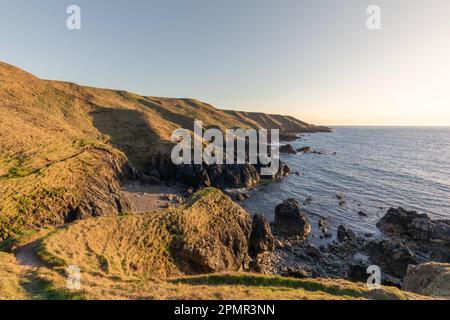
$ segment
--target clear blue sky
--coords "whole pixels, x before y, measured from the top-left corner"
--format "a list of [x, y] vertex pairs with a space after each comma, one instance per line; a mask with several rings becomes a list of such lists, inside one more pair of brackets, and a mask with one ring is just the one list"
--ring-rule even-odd
[[[446, 0], [160, 0], [71, 0], [0, 0], [0, 60], [20, 67], [42, 78], [64, 80], [93, 86], [123, 89], [147, 95], [196, 98], [223, 108], [290, 114], [307, 121], [323, 124], [435, 124], [450, 125], [450, 1]], [[69, 31], [66, 27], [66, 8], [71, 4], [80, 5], [82, 12], [82, 31]], [[381, 31], [369, 31], [366, 26], [366, 9], [371, 3], [381, 6], [382, 27]]]

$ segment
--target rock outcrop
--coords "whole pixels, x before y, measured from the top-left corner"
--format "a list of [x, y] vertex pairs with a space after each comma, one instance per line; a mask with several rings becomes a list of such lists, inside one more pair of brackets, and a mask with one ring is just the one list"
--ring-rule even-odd
[[252, 227], [249, 246], [249, 253], [252, 258], [256, 258], [260, 254], [269, 251], [273, 251], [275, 248], [275, 244], [270, 225], [268, 221], [263, 214], [258, 213], [253, 216]]
[[312, 150], [311, 147], [305, 146], [307, 147], [302, 147], [296, 150], [297, 152], [304, 153], [311, 153]]
[[285, 237], [289, 238], [294, 237], [302, 239], [306, 239], [311, 231], [311, 227], [307, 218], [305, 214], [301, 211], [299, 203], [294, 199], [286, 199], [283, 203], [276, 206], [275, 211], [274, 227], [279, 235]]
[[408, 211], [400, 207], [401, 208], [391, 208], [383, 218], [379, 222], [377, 225], [382, 231], [391, 236], [398, 236], [418, 241], [431, 242], [445, 244], [450, 244], [450, 220], [431, 220], [427, 214], [419, 214], [414, 211]]
[[438, 263], [431, 262], [418, 265], [411, 265], [408, 267], [406, 276], [404, 279], [403, 289], [407, 291], [429, 296], [436, 296], [450, 298], [450, 264]]
[[431, 220], [427, 214], [419, 214], [414, 211], [408, 211], [401, 208], [391, 208], [383, 218], [381, 218], [377, 226], [386, 234], [390, 237], [403, 243], [407, 246], [420, 258], [419, 262], [435, 261], [438, 262], [450, 262], [450, 220]]
[[417, 257], [415, 255], [409, 248], [400, 242], [395, 242], [388, 240], [383, 240], [381, 241], [371, 241], [366, 244], [365, 248], [369, 254], [371, 263], [378, 265], [382, 269], [383, 273], [391, 275], [395, 277], [402, 278], [406, 275], [408, 265], [418, 263]]
[[287, 144], [285, 145], [281, 145], [279, 148], [279, 152], [282, 154], [296, 154], [297, 152], [291, 144]]

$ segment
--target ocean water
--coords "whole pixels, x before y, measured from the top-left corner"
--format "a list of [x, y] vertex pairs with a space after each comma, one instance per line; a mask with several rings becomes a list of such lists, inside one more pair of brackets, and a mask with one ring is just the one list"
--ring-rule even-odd
[[[295, 198], [302, 204], [309, 195], [313, 200], [312, 204], [302, 206], [308, 211], [308, 216], [313, 227], [313, 238], [318, 239], [320, 232], [316, 229], [319, 216], [327, 217], [334, 233], [339, 224], [351, 227], [357, 233], [372, 233], [376, 237], [381, 235], [375, 225], [390, 207], [402, 207], [422, 213], [427, 213], [434, 219], [445, 218], [450, 219], [450, 128], [388, 127], [336, 127], [334, 133], [320, 133], [307, 135], [301, 140], [290, 143], [296, 148], [308, 146], [324, 154], [310, 154], [282, 155], [282, 159], [290, 166], [293, 172], [300, 171], [302, 176], [292, 175], [279, 182], [259, 187], [251, 193], [251, 198], [241, 204], [250, 213], [262, 212], [269, 220], [273, 220], [275, 206], [288, 198]], [[341, 206], [337, 197], [338, 192], [344, 194], [346, 203]], [[359, 216], [359, 211], [365, 212], [368, 216]]]

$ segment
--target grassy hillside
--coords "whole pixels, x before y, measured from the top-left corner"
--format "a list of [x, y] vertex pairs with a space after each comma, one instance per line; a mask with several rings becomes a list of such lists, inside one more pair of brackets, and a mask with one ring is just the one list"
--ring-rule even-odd
[[[265, 276], [242, 272], [240, 266], [243, 261], [236, 261], [236, 242], [228, 242], [230, 238], [247, 238], [250, 221], [247, 213], [219, 190], [207, 189], [195, 194], [189, 202], [182, 208], [142, 214], [129, 214], [118, 216], [90, 218], [57, 228], [51, 228], [12, 239], [8, 245], [14, 254], [0, 253], [0, 291], [5, 299], [242, 299], [331, 299], [336, 300], [359, 299], [427, 299], [419, 295], [403, 292], [396, 288], [385, 287], [370, 291], [365, 284], [333, 279], [297, 279], [274, 276]], [[198, 257], [197, 263], [208, 264], [214, 261], [230, 262], [214, 273], [201, 274], [202, 269], [194, 269], [195, 261], [182, 253], [184, 248], [193, 248], [205, 254]], [[81, 289], [71, 291], [66, 288], [67, 270], [68, 265], [77, 265], [81, 270]], [[221, 268], [216, 262], [215, 267]]]
[[[181, 127], [192, 129], [194, 119], [202, 120], [206, 126], [213, 125], [223, 129], [237, 127], [243, 128], [271, 126], [276, 122], [269, 122], [223, 111], [196, 100], [147, 97], [123, 91], [92, 88], [64, 82], [42, 80], [15, 67], [0, 62], [0, 155], [0, 241], [29, 228], [37, 228], [48, 225], [56, 225], [87, 217], [120, 213], [127, 208], [127, 204], [119, 201], [120, 180], [130, 176], [132, 169], [144, 170], [149, 168], [162, 157], [167, 157], [173, 145], [170, 139], [172, 131]], [[277, 117], [295, 125], [289, 125], [289, 130], [307, 131], [308, 125], [289, 117]]]

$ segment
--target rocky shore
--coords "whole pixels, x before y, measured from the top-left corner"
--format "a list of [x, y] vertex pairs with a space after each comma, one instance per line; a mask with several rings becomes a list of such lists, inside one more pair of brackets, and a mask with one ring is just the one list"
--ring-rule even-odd
[[[368, 277], [367, 268], [371, 265], [377, 265], [381, 268], [382, 284], [393, 285], [402, 288], [414, 288], [419, 285], [414, 280], [423, 263], [431, 262], [450, 263], [450, 220], [431, 220], [427, 215], [405, 210], [401, 208], [391, 208], [377, 225], [383, 233], [383, 239], [370, 239], [369, 235], [361, 236], [355, 234], [352, 230], [341, 225], [335, 234], [327, 235], [332, 238], [329, 244], [318, 247], [310, 242], [308, 236], [311, 228], [306, 215], [296, 200], [288, 199], [275, 208], [275, 221], [269, 228], [269, 223], [259, 216], [256, 221], [265, 226], [260, 228], [266, 230], [267, 238], [274, 242], [274, 249], [266, 251], [258, 256], [255, 265], [256, 271], [268, 274], [278, 274], [302, 278], [342, 278], [354, 281], [366, 282]], [[327, 234], [327, 221], [322, 219], [319, 226]], [[272, 230], [272, 235], [267, 231]]]

